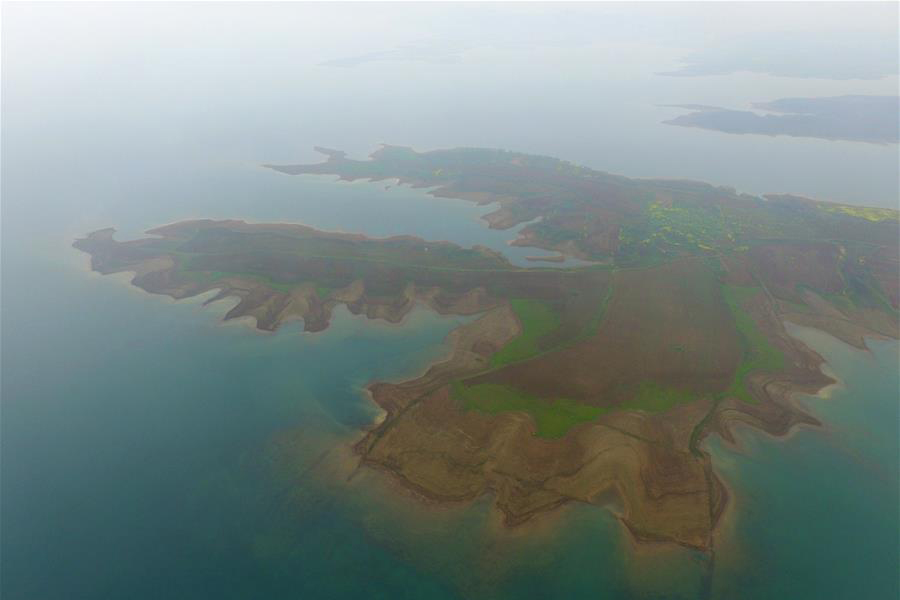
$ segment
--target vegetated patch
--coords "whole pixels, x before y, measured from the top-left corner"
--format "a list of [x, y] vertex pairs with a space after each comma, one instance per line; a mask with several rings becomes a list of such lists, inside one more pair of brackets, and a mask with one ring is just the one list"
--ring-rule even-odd
[[621, 409], [630, 410], [640, 410], [648, 412], [665, 412], [678, 405], [688, 403], [696, 399], [696, 395], [687, 391], [668, 386], [664, 386], [652, 381], [644, 381], [638, 387], [633, 397], [619, 405]]
[[747, 378], [752, 372], [761, 371], [775, 372], [783, 369], [785, 360], [782, 352], [772, 345], [756, 324], [748, 312], [743, 308], [743, 304], [761, 291], [759, 287], [727, 285], [723, 287], [723, 295], [734, 317], [734, 321], [741, 338], [743, 349], [742, 359], [735, 373], [734, 378], [726, 393], [734, 396], [744, 402], [751, 403], [757, 402], [748, 391]]
[[871, 222], [878, 222], [891, 220], [895, 220], [899, 217], [897, 210], [882, 208], [844, 205], [840, 204], [822, 203], [819, 205], [822, 210], [833, 213], [840, 213], [864, 219]]
[[491, 367], [495, 368], [532, 357], [541, 351], [539, 343], [541, 338], [557, 329], [560, 325], [560, 316], [546, 303], [541, 301], [528, 299], [511, 299], [510, 304], [522, 327], [522, 332], [515, 338], [491, 357]]
[[545, 400], [503, 384], [480, 384], [468, 386], [459, 381], [452, 383], [452, 394], [468, 410], [475, 410], [492, 415], [512, 411], [528, 413], [534, 420], [536, 425], [536, 435], [546, 438], [562, 438], [574, 425], [594, 420], [607, 410], [602, 408], [579, 403], [573, 400], [564, 398]]

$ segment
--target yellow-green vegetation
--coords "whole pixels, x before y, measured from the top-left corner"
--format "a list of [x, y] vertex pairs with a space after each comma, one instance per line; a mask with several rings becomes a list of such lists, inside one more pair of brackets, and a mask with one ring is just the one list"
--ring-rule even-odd
[[833, 204], [824, 203], [819, 205], [823, 210], [833, 213], [840, 213], [864, 219], [871, 222], [879, 222], [889, 220], [896, 220], [900, 217], [900, 213], [893, 209]]
[[529, 358], [540, 352], [539, 340], [547, 334], [557, 329], [560, 324], [560, 317], [547, 303], [535, 300], [525, 299], [511, 299], [510, 304], [522, 327], [522, 332], [514, 339], [492, 356], [490, 365], [494, 368]]
[[726, 217], [724, 211], [681, 203], [671, 203], [665, 204], [657, 201], [650, 204], [645, 211], [650, 221], [656, 227], [640, 244], [656, 244], [660, 243], [686, 247], [711, 253], [720, 247], [733, 245], [735, 237], [740, 231], [740, 225], [735, 219]]
[[745, 227], [742, 216], [729, 208], [679, 200], [658, 200], [648, 199], [644, 211], [643, 218], [624, 222], [619, 231], [619, 250], [617, 256], [617, 264], [632, 266], [647, 266], [660, 263], [671, 257], [687, 254], [712, 255], [735, 247]]
[[743, 349], [743, 355], [730, 387], [726, 393], [748, 403], [757, 402], [748, 391], [747, 377], [751, 372], [762, 371], [774, 372], [783, 369], [785, 360], [782, 352], [772, 345], [743, 307], [745, 302], [761, 291], [757, 286], [723, 286], [723, 295], [734, 317], [734, 321], [741, 338]]
[[640, 384], [634, 396], [620, 405], [620, 409], [631, 410], [640, 410], [648, 412], [665, 412], [679, 404], [688, 403], [696, 399], [693, 393], [666, 386], [662, 386], [653, 381], [647, 381]]
[[452, 384], [453, 395], [468, 410], [475, 410], [492, 415], [511, 411], [524, 412], [530, 415], [535, 421], [538, 436], [548, 438], [561, 438], [575, 425], [595, 419], [603, 413], [604, 409], [579, 403], [570, 399], [563, 398], [551, 400], [545, 400], [518, 390], [506, 385], [494, 384], [480, 384], [468, 386], [458, 381]]

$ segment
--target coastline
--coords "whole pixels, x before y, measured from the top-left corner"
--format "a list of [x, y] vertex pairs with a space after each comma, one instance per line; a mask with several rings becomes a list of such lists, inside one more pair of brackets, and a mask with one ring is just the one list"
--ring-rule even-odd
[[[629, 527], [623, 515], [608, 506], [565, 498], [556, 504], [543, 508], [522, 521], [510, 518], [510, 514], [496, 504], [496, 492], [489, 487], [476, 497], [448, 497], [436, 495], [412, 483], [392, 469], [379, 464], [372, 464], [364, 458], [362, 443], [371, 432], [397, 416], [395, 411], [379, 402], [368, 385], [366, 391], [370, 400], [380, 407], [383, 416], [364, 433], [361, 439], [353, 444], [354, 452], [362, 457], [359, 465], [366, 464], [383, 473], [397, 486], [432, 508], [446, 505], [459, 506], [473, 503], [487, 495], [495, 502], [492, 509], [494, 528], [511, 534], [543, 528], [565, 515], [567, 507], [583, 504], [609, 511], [622, 528], [634, 555], [644, 556], [659, 552], [667, 552], [677, 547], [693, 549], [714, 554], [716, 542], [734, 528], [734, 522], [739, 511], [740, 499], [726, 478], [714, 468], [711, 475], [715, 478], [720, 495], [710, 534], [713, 542], [708, 548], [699, 548], [668, 540], [643, 536]], [[744, 419], [726, 419], [735, 435], [731, 441], [724, 435], [717, 436], [722, 445], [732, 451], [745, 452], [739, 441], [745, 431], [765, 432], [767, 438], [784, 441], [791, 439], [802, 427], [827, 432], [828, 424], [818, 419], [809, 420], [802, 417], [809, 414], [807, 408], [797, 403], [797, 394], [807, 394], [827, 398], [843, 384], [833, 373], [824, 359], [820, 359], [819, 371], [824, 379], [813, 385], [818, 389], [811, 391], [809, 381], [795, 384], [781, 381], [778, 393], [769, 393], [771, 397], [788, 405], [792, 413], [801, 415], [800, 419], [792, 420], [784, 430], [773, 429], [761, 423], [751, 423]], [[607, 491], [623, 497], [615, 485]], [[415, 379], [401, 381], [400, 385], [413, 383]], [[712, 458], [707, 445], [704, 452]], [[718, 431], [709, 431], [704, 438]]]
[[[827, 434], [833, 433], [833, 425], [818, 412], [815, 406], [801, 400], [800, 395], [823, 400], [830, 400], [835, 392], [846, 389], [846, 384], [834, 371], [829, 362], [823, 358], [819, 366], [820, 371], [829, 381], [823, 384], [818, 390], [812, 391], [803, 386], [799, 386], [780, 395], [780, 399], [800, 413], [808, 414], [816, 419], [816, 423], [802, 421], [794, 423], [784, 433], [775, 433], [741, 419], [735, 419], [728, 424], [735, 434], [734, 440], [720, 434], [719, 438], [724, 447], [733, 452], [745, 453], [745, 449], [740, 442], [741, 435], [747, 432], [755, 432], [765, 434], [766, 438], [774, 442], [790, 441], [799, 431], [806, 429]], [[805, 325], [789, 323], [794, 327], [816, 334], [828, 336], [835, 343], [843, 344], [852, 351], [871, 355], [870, 347], [859, 347], [833, 335], [828, 331]], [[898, 341], [889, 337], [875, 334], [865, 337], [875, 340]], [[806, 341], [794, 335], [788, 330], [789, 336], [808, 347]]]

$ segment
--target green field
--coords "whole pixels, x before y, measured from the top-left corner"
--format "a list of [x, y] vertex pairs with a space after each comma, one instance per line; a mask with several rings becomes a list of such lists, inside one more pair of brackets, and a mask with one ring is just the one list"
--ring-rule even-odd
[[559, 438], [564, 436], [570, 428], [580, 423], [594, 420], [606, 410], [583, 404], [567, 399], [543, 400], [505, 385], [493, 384], [482, 384], [467, 386], [459, 381], [451, 385], [454, 398], [460, 401], [467, 410], [475, 410], [492, 415], [511, 411], [524, 412], [530, 415], [535, 421], [538, 436], [546, 438]]
[[522, 327], [522, 332], [514, 339], [491, 357], [491, 367], [495, 368], [532, 357], [540, 352], [539, 340], [559, 327], [560, 323], [559, 315], [544, 302], [526, 299], [513, 299], [509, 301]]
[[756, 371], [776, 372], [783, 369], [785, 360], [782, 352], [771, 344], [757, 326], [753, 319], [742, 307], [743, 302], [760, 292], [761, 288], [729, 285], [723, 287], [724, 297], [734, 317], [735, 324], [741, 337], [743, 348], [743, 356], [734, 377], [733, 381], [726, 394], [734, 396], [747, 403], [757, 402], [749, 393], [746, 380], [749, 374]]

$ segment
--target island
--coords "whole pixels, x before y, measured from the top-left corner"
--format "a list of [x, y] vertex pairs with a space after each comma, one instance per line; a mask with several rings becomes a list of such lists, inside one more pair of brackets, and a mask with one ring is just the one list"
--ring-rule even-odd
[[881, 144], [897, 144], [900, 130], [900, 96], [854, 96], [807, 98], [786, 98], [764, 103], [753, 103], [753, 108], [764, 113], [700, 105], [675, 105], [671, 107], [693, 111], [662, 123], [666, 124], [698, 128], [734, 134], [782, 135]]
[[863, 349], [866, 337], [898, 338], [898, 243], [900, 224], [897, 211], [835, 204], [787, 195], [753, 196], [693, 181], [624, 178], [552, 158], [498, 150], [466, 148], [425, 152], [385, 145], [366, 160], [355, 160], [338, 151], [322, 149], [327, 159], [318, 164], [267, 166], [284, 174], [333, 174], [342, 179], [396, 180], [429, 190], [429, 194], [497, 206], [485, 218], [491, 227], [504, 229], [525, 223], [514, 243], [591, 262], [585, 265], [515, 266], [495, 250], [405, 236], [382, 238], [321, 231], [301, 225], [198, 220], [175, 223], [149, 231], [152, 237], [120, 242], [108, 228], [75, 241], [99, 273], [132, 272], [134, 286], [178, 299], [213, 292], [207, 303], [227, 296], [240, 299], [224, 318], [253, 317], [258, 328], [271, 331], [290, 320], [301, 319], [306, 332], [326, 330], [336, 307], [397, 324], [418, 304], [442, 314], [472, 315], [472, 320], [450, 333], [451, 354], [419, 377], [400, 383], [372, 382], [367, 389], [384, 414], [354, 445], [362, 465], [382, 470], [426, 502], [467, 503], [489, 493], [510, 528], [574, 501], [607, 506], [615, 499], [617, 516], [636, 541], [665, 541], [708, 552], [729, 495], [701, 442], [712, 433], [732, 442], [735, 426], [750, 426], [781, 436], [800, 424], [819, 424], [790, 398], [796, 392], [814, 393], [833, 381], [820, 370], [823, 359], [785, 331], [787, 322], [818, 328]]

